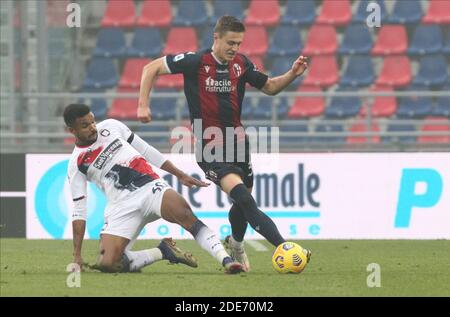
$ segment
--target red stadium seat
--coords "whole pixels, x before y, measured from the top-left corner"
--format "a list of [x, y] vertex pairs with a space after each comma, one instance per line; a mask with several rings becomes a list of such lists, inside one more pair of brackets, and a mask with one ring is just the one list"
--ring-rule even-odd
[[[293, 104], [288, 113], [288, 117], [293, 119], [298, 118], [312, 117], [321, 115], [324, 111], [325, 107], [325, 99], [319, 96], [315, 97], [296, 97]], [[318, 87], [301, 85], [297, 91], [304, 92], [319, 92], [322, 90]]]
[[261, 26], [248, 26], [246, 29], [245, 36], [243, 42], [240, 47], [240, 53], [247, 55], [265, 55], [268, 49], [268, 35], [265, 27]]
[[450, 24], [450, 1], [436, 0], [430, 0], [428, 10], [425, 16], [423, 17], [422, 22], [425, 23], [449, 24]]
[[407, 86], [411, 81], [412, 77], [411, 72], [411, 68], [409, 58], [406, 56], [388, 56], [384, 58], [382, 69], [380, 74], [376, 82], [377, 85], [388, 85], [396, 88], [401, 87]]
[[324, 87], [328, 87], [333, 85], [338, 82], [339, 78], [339, 72], [337, 63], [335, 55], [326, 56], [316, 56], [312, 58], [309, 71], [304, 79], [303, 84], [308, 85], [314, 85]]
[[[348, 136], [346, 142], [348, 144], [357, 144], [368, 143], [370, 139], [371, 144], [372, 143], [380, 143], [380, 136], [374, 136], [370, 137], [364, 136]], [[361, 123], [357, 123], [352, 125], [349, 130], [351, 132], [365, 132], [369, 131], [366, 124]], [[372, 123], [370, 132], [371, 131], [377, 132], [381, 130], [380, 129], [377, 123]]]
[[307, 38], [303, 51], [303, 55], [309, 56], [313, 55], [317, 55], [332, 54], [336, 53], [337, 47], [338, 47], [336, 31], [334, 27], [330, 25], [320, 25], [314, 24], [310, 29]]
[[[108, 117], [111, 118], [126, 120], [137, 120], [137, 112], [138, 98], [116, 98], [113, 102], [111, 107], [108, 113]], [[133, 88], [118, 88], [116, 92], [130, 93], [134, 92], [138, 93], [140, 90]]]
[[402, 54], [406, 53], [408, 46], [408, 42], [406, 29], [404, 25], [384, 25], [381, 29], [378, 35], [378, 38], [372, 50], [372, 55], [385, 55]]
[[167, 75], [159, 76], [155, 84], [156, 89], [157, 88], [171, 88], [182, 89], [184, 85], [184, 81], [183, 74], [176, 74], [170, 75], [171, 74]]
[[136, 19], [135, 5], [133, 0], [109, 0], [101, 23], [101, 27], [134, 27]]
[[190, 27], [176, 27], [171, 29], [170, 30], [167, 39], [166, 45], [163, 51], [162, 55], [173, 54], [177, 54], [190, 51], [194, 52], [198, 50], [197, 44], [198, 40], [197, 39], [197, 35], [194, 28]]
[[278, 24], [280, 19], [280, 13], [278, 0], [252, 0], [249, 7], [246, 19], [245, 20], [245, 24], [250, 25], [260, 25], [270, 27], [272, 27]]
[[316, 23], [321, 24], [329, 24], [337, 26], [344, 26], [348, 24], [351, 20], [352, 16], [351, 8], [349, 0], [324, 0], [320, 14], [317, 18]]
[[[435, 131], [450, 132], [450, 122], [447, 118], [439, 117], [426, 117], [423, 125], [420, 131]], [[450, 144], [450, 136], [440, 135], [434, 136], [420, 136], [418, 139], [418, 143], [431, 143]]]
[[124, 88], [139, 88], [140, 86], [141, 78], [143, 67], [149, 63], [151, 59], [128, 59], [125, 64], [122, 75], [119, 82], [119, 87]]
[[172, 20], [172, 16], [171, 5], [169, 0], [145, 0], [142, 9], [141, 14], [137, 21], [137, 26], [144, 27], [167, 27], [171, 25]]
[[[392, 96], [375, 96], [371, 108], [371, 112], [372, 116], [377, 117], [389, 117], [396, 113], [397, 109], [397, 101], [396, 97]], [[390, 92], [394, 90], [391, 87], [387, 86], [376, 86], [370, 90], [376, 92]], [[366, 107], [361, 107], [361, 115], [365, 116], [367, 113]]]

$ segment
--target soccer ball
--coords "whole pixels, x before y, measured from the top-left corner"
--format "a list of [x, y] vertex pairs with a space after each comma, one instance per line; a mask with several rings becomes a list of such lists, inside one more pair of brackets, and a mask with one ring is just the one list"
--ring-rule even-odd
[[272, 263], [275, 270], [280, 273], [301, 273], [304, 269], [307, 263], [307, 252], [299, 245], [295, 243], [291, 242], [285, 242], [278, 246], [273, 254], [272, 259]]

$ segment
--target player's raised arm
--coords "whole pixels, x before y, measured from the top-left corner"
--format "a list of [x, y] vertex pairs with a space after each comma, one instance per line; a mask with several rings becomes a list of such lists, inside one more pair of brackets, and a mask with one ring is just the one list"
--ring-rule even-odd
[[303, 56], [299, 56], [294, 62], [290, 70], [284, 74], [273, 78], [269, 78], [266, 83], [261, 90], [263, 92], [268, 95], [275, 95], [283, 90], [293, 81], [299, 76], [301, 76], [308, 67], [307, 58]]
[[144, 67], [141, 78], [140, 91], [138, 108], [137, 112], [137, 116], [140, 121], [145, 123], [151, 121], [151, 111], [149, 105], [149, 98], [150, 92], [158, 75], [165, 74], [169, 73], [169, 72], [165, 64], [165, 57], [161, 57], [151, 62]]

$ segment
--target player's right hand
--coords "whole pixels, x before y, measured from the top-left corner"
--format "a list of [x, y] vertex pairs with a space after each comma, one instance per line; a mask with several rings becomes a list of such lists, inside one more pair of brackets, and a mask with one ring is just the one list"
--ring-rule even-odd
[[149, 107], [138, 107], [137, 114], [138, 120], [142, 122], [143, 123], [147, 123], [151, 121], [151, 111]]

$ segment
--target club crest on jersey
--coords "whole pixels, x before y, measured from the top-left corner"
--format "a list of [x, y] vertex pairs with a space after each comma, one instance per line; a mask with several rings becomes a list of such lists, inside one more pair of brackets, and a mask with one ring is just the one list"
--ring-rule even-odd
[[100, 135], [103, 135], [101, 136], [106, 137], [110, 135], [110, 131], [106, 129], [102, 129], [101, 131], [100, 129]]
[[239, 64], [235, 63], [233, 66], [233, 70], [237, 78], [238, 77], [242, 74], [240, 73], [242, 73], [241, 68]]
[[210, 66], [206, 65], [205, 64], [204, 68], [207, 73], [209, 73]]

